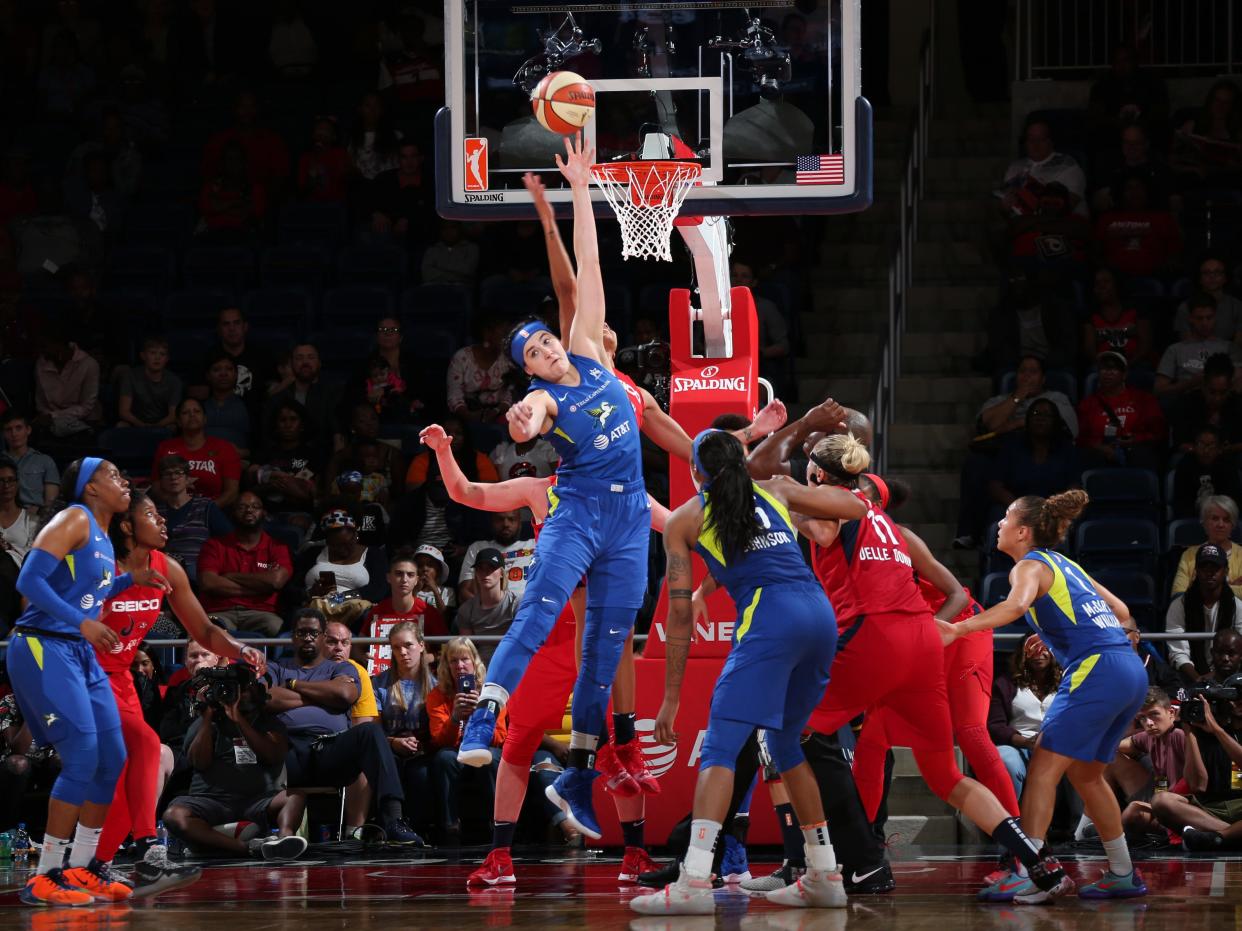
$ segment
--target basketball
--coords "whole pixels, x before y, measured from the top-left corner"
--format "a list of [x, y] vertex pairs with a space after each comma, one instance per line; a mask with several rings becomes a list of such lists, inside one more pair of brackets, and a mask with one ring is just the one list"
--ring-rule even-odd
[[548, 74], [539, 82], [531, 96], [532, 107], [535, 117], [544, 128], [559, 135], [571, 135], [583, 127], [592, 117], [595, 107], [595, 91], [586, 80], [576, 73], [565, 71], [557, 71]]

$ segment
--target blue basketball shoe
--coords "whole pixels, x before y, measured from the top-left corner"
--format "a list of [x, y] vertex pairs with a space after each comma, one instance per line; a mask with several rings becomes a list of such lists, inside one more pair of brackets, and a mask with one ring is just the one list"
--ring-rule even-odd
[[493, 743], [497, 716], [490, 706], [479, 704], [466, 723], [457, 757], [459, 763], [475, 767], [491, 765], [492, 759], [491, 747]]
[[546, 797], [561, 809], [572, 826], [585, 836], [595, 840], [601, 837], [602, 833], [593, 809], [592, 788], [593, 782], [601, 774], [595, 769], [584, 770], [574, 767], [568, 767], [561, 773], [553, 784], [546, 789]]

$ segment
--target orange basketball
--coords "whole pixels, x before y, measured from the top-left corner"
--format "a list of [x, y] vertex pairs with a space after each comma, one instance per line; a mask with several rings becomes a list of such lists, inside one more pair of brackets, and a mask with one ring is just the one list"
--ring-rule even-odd
[[558, 71], [547, 74], [538, 84], [532, 94], [531, 101], [534, 114], [539, 123], [550, 131], [560, 135], [570, 135], [581, 129], [593, 116], [595, 105], [595, 92], [588, 82], [578, 74], [566, 71]]

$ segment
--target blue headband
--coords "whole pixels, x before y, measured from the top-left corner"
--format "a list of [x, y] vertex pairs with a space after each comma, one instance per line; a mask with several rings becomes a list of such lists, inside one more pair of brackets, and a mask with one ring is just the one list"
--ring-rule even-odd
[[85, 487], [104, 460], [98, 457], [83, 457], [74, 489], [74, 500], [80, 500], [83, 494]]
[[700, 447], [705, 438], [710, 435], [721, 431], [715, 428], [708, 428], [697, 434], [692, 443], [692, 460], [695, 467], [704, 479], [701, 485], [701, 490], [707, 490], [711, 483], [711, 479], [700, 458]]
[[542, 331], [551, 332], [549, 328], [538, 322], [532, 322], [518, 329], [511, 342], [510, 353], [512, 358], [519, 368], [525, 368], [524, 353], [525, 346], [531, 337]]

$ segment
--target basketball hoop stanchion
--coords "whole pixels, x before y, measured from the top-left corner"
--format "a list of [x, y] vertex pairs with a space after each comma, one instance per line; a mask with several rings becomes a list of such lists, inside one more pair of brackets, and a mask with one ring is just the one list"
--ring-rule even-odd
[[617, 218], [622, 233], [623, 259], [652, 257], [671, 262], [670, 239], [675, 219], [690, 188], [698, 181], [702, 168], [697, 162], [668, 160], [636, 160], [603, 163], [592, 166], [591, 172], [594, 181], [604, 193]]

